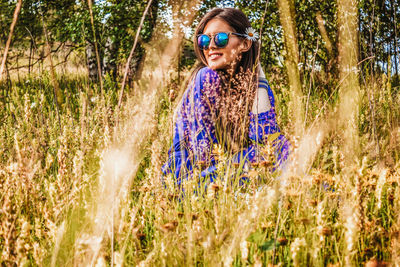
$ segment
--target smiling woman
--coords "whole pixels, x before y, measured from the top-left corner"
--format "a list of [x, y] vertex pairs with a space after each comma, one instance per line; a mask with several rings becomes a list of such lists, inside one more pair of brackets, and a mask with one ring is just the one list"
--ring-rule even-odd
[[[234, 29], [226, 22], [220, 19], [213, 19], [209, 21], [204, 29], [204, 33], [198, 36], [198, 44], [200, 49], [202, 49], [208, 66], [212, 69], [222, 69], [235, 68], [237, 63], [241, 58], [243, 52], [247, 52], [251, 47], [252, 41], [245, 39], [246, 35], [234, 32]], [[215, 38], [209, 38], [210, 35]]]
[[[271, 163], [273, 171], [279, 169], [288, 158], [289, 144], [286, 138], [282, 135], [276, 122], [275, 105], [274, 97], [259, 63], [259, 48], [258, 35], [251, 27], [249, 20], [242, 11], [232, 8], [218, 8], [212, 10], [203, 17], [196, 30], [194, 37], [194, 46], [197, 57], [201, 64], [193, 73], [188, 87], [184, 94], [176, 113], [173, 141], [168, 153], [168, 159], [162, 169], [163, 175], [172, 174], [177, 185], [181, 186], [182, 179], [193, 175], [194, 167], [198, 166], [201, 170], [200, 178], [204, 178], [206, 183], [213, 181], [217, 174], [217, 163], [229, 164], [230, 161], [236, 166], [243, 166], [242, 170], [248, 170], [250, 165], [262, 163]], [[215, 147], [219, 148], [219, 154], [229, 155], [222, 158], [215, 153]], [[273, 149], [273, 153], [268, 154], [268, 150], [266, 145], [270, 145]]]

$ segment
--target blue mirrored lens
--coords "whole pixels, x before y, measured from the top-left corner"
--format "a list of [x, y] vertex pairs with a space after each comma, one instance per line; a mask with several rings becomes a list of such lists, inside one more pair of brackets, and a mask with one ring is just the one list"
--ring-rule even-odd
[[200, 49], [208, 49], [210, 43], [210, 39], [209, 36], [205, 35], [200, 35], [198, 38], [198, 45]]
[[217, 46], [221, 48], [226, 46], [228, 44], [229, 36], [227, 33], [221, 32], [216, 35], [214, 40], [216, 45]]

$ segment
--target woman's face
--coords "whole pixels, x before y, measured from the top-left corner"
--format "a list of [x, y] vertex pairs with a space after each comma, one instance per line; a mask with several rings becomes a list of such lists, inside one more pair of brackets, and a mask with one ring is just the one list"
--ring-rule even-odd
[[[228, 45], [223, 48], [220, 48], [216, 46], [214, 42], [214, 38], [211, 38], [210, 44], [208, 49], [203, 51], [208, 67], [214, 70], [221, 69], [234, 69], [238, 61], [240, 61], [242, 52], [249, 50], [251, 46], [251, 41], [235, 35], [231, 34], [230, 33]], [[211, 19], [206, 25], [204, 29], [203, 33], [214, 37], [215, 34], [219, 32], [236, 32], [228, 23], [221, 19]]]

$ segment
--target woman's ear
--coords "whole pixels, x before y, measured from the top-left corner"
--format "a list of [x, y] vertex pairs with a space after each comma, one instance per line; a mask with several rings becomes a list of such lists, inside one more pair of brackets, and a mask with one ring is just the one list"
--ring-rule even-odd
[[244, 39], [244, 42], [243, 40], [242, 45], [241, 52], [246, 52], [250, 49], [252, 45], [252, 41], [248, 39]]

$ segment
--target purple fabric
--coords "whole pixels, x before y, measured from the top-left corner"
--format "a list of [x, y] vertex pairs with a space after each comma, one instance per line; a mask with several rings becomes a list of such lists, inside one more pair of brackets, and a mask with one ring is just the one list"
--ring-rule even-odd
[[[215, 125], [214, 120], [216, 112], [215, 107], [215, 100], [218, 94], [219, 82], [218, 74], [206, 66], [198, 71], [194, 80], [188, 87], [184, 94], [176, 114], [173, 139], [172, 144], [168, 152], [168, 159], [162, 168], [163, 176], [172, 173], [175, 177], [176, 184], [180, 185], [182, 178], [187, 178], [196, 162], [200, 160], [204, 162], [207, 166], [201, 174], [202, 177], [209, 177], [210, 181], [214, 180], [217, 160], [213, 156], [211, 152], [214, 144], [218, 143], [215, 133]], [[238, 161], [254, 162], [260, 160], [259, 151], [260, 146], [266, 143], [269, 135], [281, 132], [276, 122], [275, 101], [272, 91], [266, 79], [260, 77], [259, 82], [259, 87], [267, 90], [271, 106], [271, 109], [265, 112], [257, 114], [250, 113], [249, 139], [251, 140], [249, 147], [236, 154], [233, 161]], [[276, 134], [278, 135], [272, 143], [276, 160], [273, 170], [279, 169], [287, 159], [289, 154], [289, 143], [283, 134]]]

